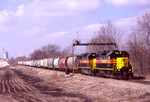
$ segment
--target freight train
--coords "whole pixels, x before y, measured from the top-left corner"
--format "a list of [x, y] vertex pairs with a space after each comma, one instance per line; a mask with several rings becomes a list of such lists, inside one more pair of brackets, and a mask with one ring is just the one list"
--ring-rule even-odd
[[30, 66], [35, 67], [47, 68], [55, 70], [64, 70], [69, 69], [70, 71], [74, 71], [78, 73], [94, 75], [99, 76], [104, 76], [118, 78], [118, 77], [122, 78], [126, 78], [133, 77], [133, 67], [130, 60], [129, 61], [129, 56], [128, 52], [124, 51], [115, 50], [111, 50], [107, 51], [106, 50], [96, 53], [86, 53], [72, 57], [72, 56], [65, 57], [51, 58], [43, 59], [39, 60], [23, 61], [19, 61], [18, 64]]

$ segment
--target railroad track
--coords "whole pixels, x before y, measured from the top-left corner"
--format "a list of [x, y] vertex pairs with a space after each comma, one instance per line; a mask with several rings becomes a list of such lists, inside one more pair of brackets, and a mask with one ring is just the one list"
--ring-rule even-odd
[[145, 80], [145, 78], [140, 76], [139, 77], [135, 76], [133, 78], [129, 79], [124, 79], [118, 78], [114, 80], [120, 80], [134, 83], [145, 84], [150, 85], [150, 80]]
[[[100, 77], [113, 79], [117, 80], [121, 80], [130, 82], [142, 84], [146, 84], [150, 85], [150, 80], [145, 80], [145, 78], [141, 76], [134, 76], [134, 77], [130, 79], [129, 77], [129, 79], [123, 78], [116, 78], [112, 77], [112, 74], [111, 77], [103, 75], [101, 76], [96, 76], [93, 74], [89, 74], [91, 75], [83, 73], [82, 73], [80, 74], [94, 77]], [[56, 70], [45, 68], [43, 69], [47, 70], [51, 70], [56, 71]], [[38, 67], [34, 67], [32, 68], [36, 68]], [[70, 73], [72, 73], [71, 71]], [[73, 76], [72, 74], [71, 76]], [[58, 70], [57, 69], [57, 71], [58, 71]]]
[[81, 73], [84, 75], [88, 75], [93, 77], [97, 77], [108, 78], [116, 80], [120, 80], [130, 82], [142, 84], [145, 84], [150, 85], [150, 80], [145, 80], [145, 78], [141, 76], [135, 76], [132, 78], [127, 79], [125, 78], [118, 77], [118, 78], [106, 76], [105, 75], [101, 76], [96, 76], [92, 74], [93, 75], [85, 74]]
[[127, 81], [132, 82], [142, 84], [146, 84], [150, 85], [150, 80], [143, 80], [145, 79], [141, 80], [140, 79], [138, 80], [131, 79]]

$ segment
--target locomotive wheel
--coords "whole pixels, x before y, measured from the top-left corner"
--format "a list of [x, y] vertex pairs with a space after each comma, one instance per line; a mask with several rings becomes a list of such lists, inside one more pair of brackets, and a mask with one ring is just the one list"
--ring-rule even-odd
[[77, 73], [81, 73], [81, 69], [80, 68], [76, 69], [75, 73], [76, 72]]
[[128, 73], [126, 71], [122, 71], [121, 74], [121, 78], [128, 79], [129, 77]]
[[125, 79], [129, 79], [129, 77], [128, 73], [126, 73], [125, 78]]
[[113, 78], [113, 74], [112, 71], [109, 71], [108, 76], [109, 78]]
[[91, 70], [88, 69], [88, 75], [92, 76], [91, 75], [91, 72], [92, 74]]
[[129, 75], [126, 75], [126, 79], [129, 79]]
[[84, 71], [84, 69], [82, 67], [80, 71], [81, 74], [85, 74]]
[[94, 74], [99, 77], [100, 75], [99, 70], [94, 70]]

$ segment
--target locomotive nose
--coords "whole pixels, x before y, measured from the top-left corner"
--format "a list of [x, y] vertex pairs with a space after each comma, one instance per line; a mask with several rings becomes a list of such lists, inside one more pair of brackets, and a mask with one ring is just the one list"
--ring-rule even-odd
[[121, 58], [117, 58], [117, 69], [120, 70], [127, 70], [128, 68], [128, 61], [129, 61], [127, 57], [119, 57]]

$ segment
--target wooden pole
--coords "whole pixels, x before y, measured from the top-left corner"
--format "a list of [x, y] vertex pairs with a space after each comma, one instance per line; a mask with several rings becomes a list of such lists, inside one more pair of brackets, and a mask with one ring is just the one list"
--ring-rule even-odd
[[74, 62], [74, 45], [72, 45], [72, 58], [73, 70], [73, 74], [74, 76], [74, 71], [75, 67]]

